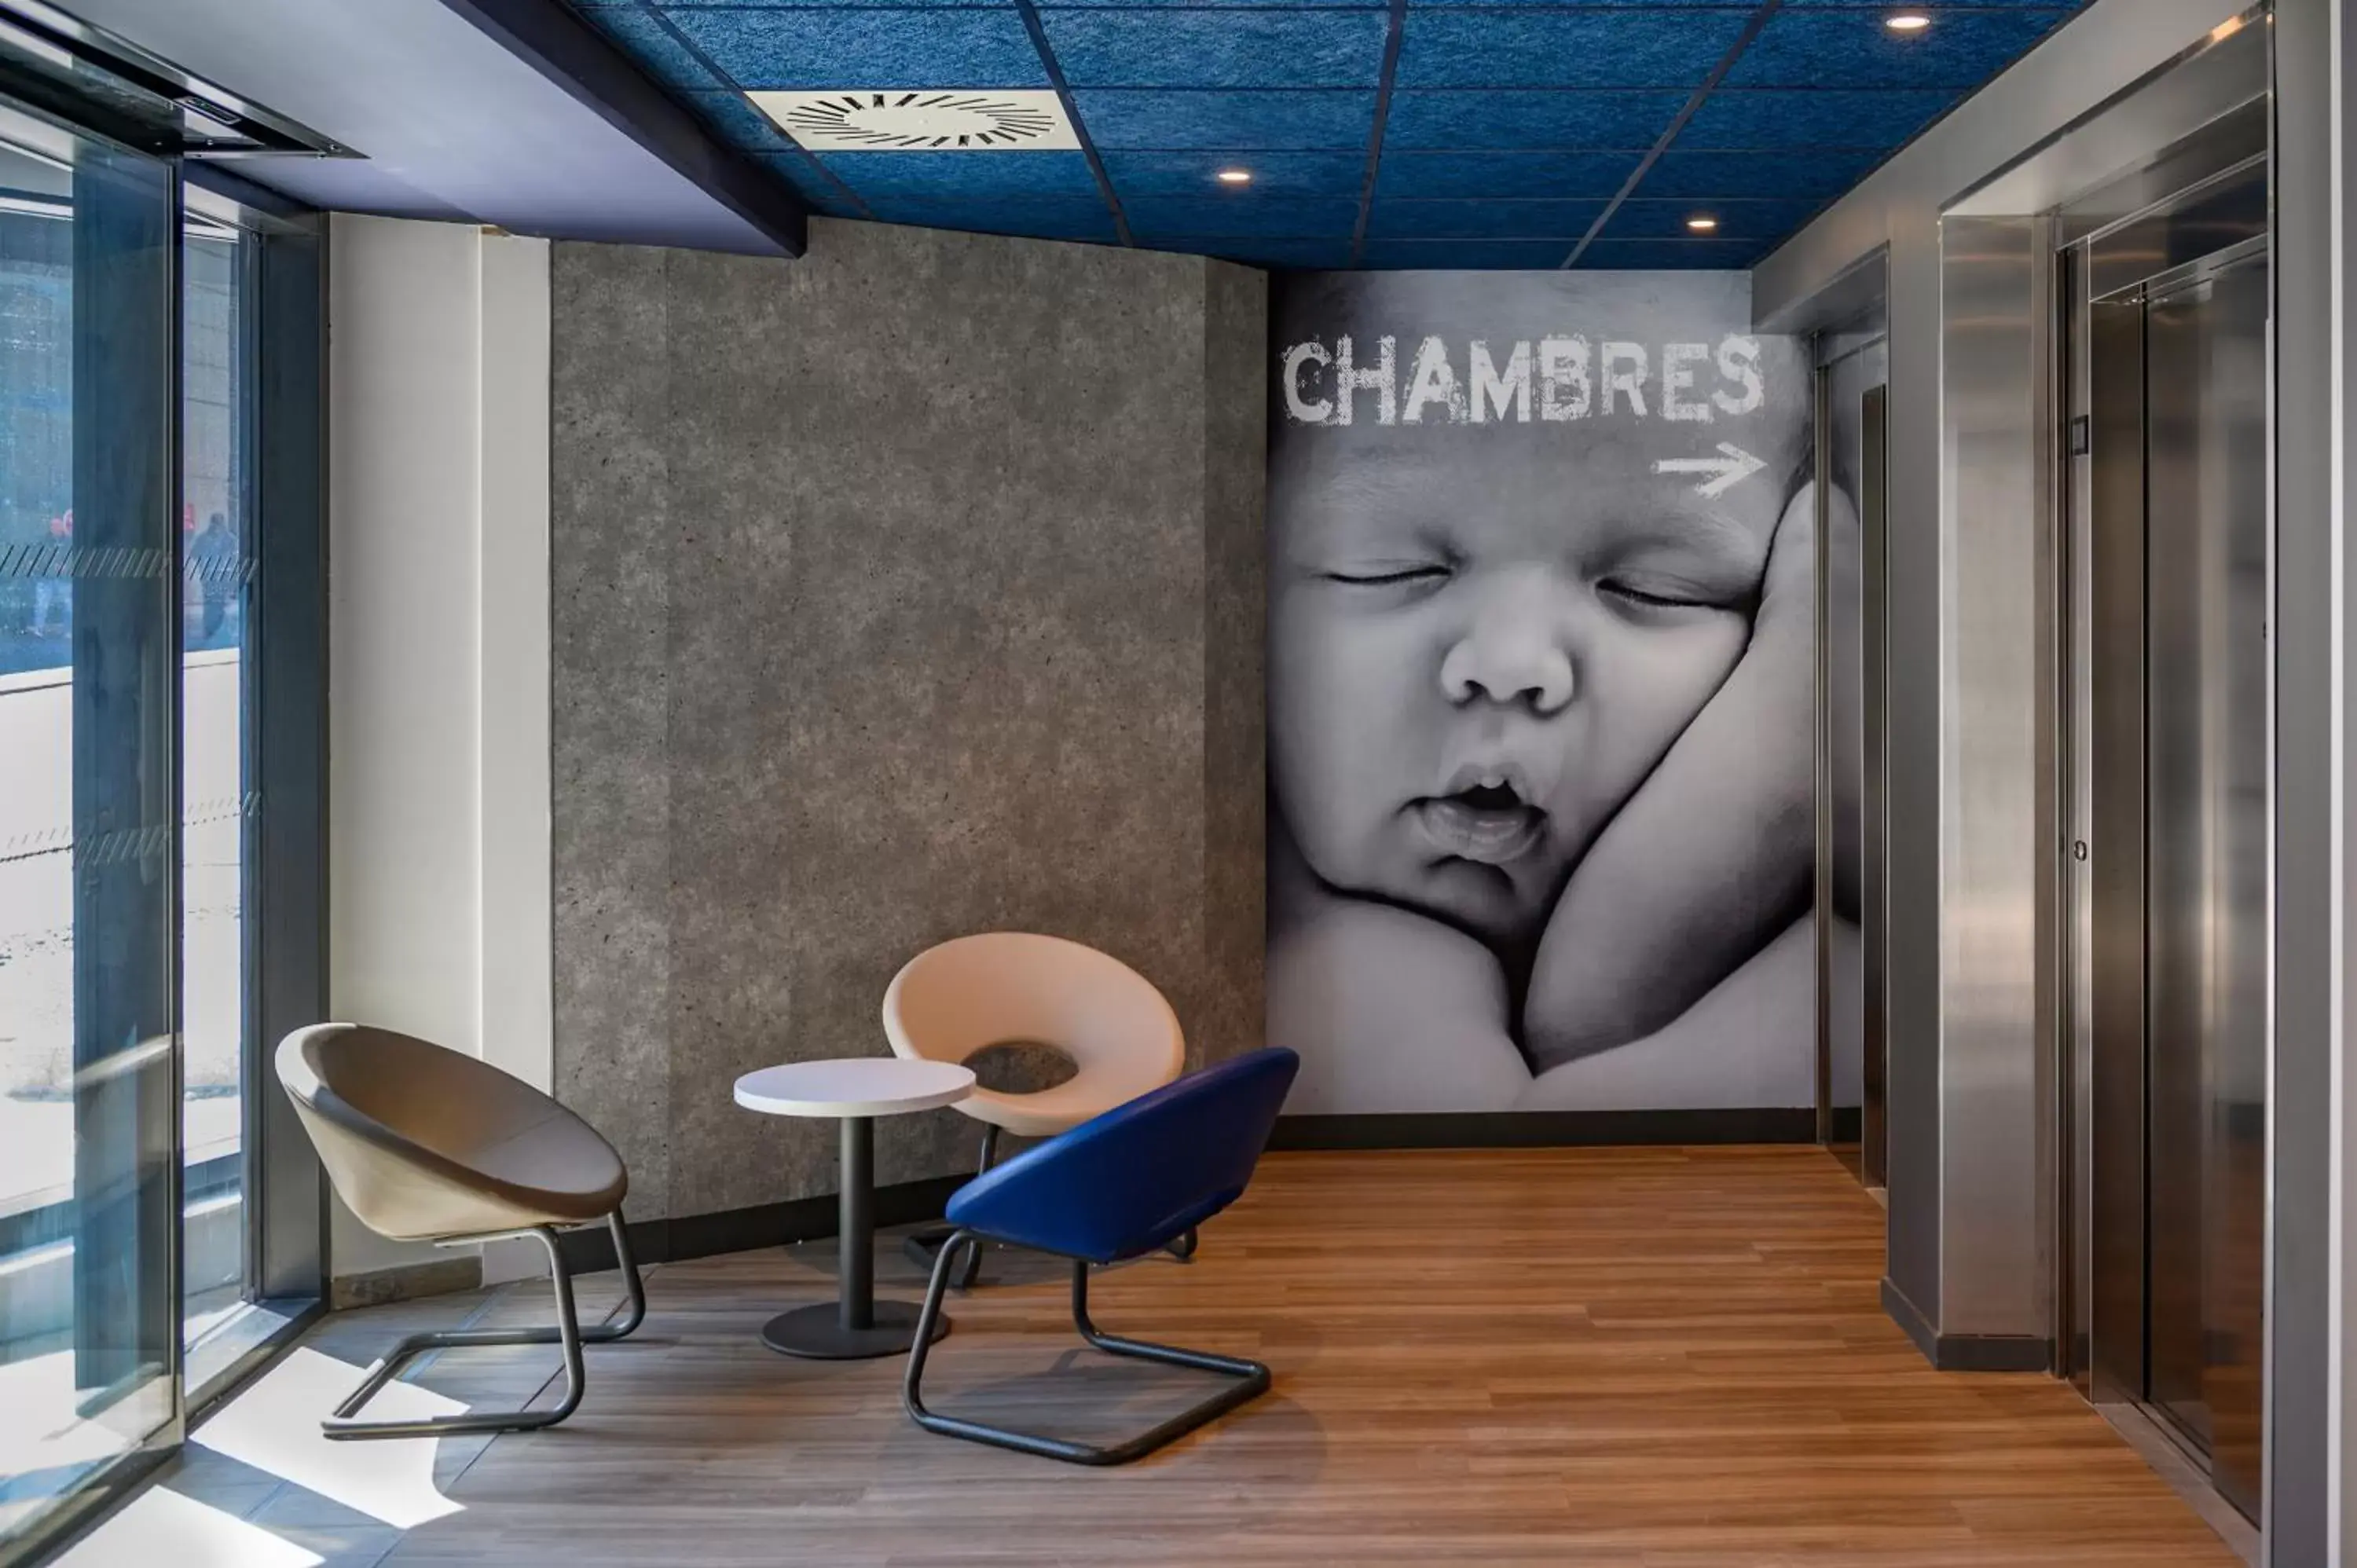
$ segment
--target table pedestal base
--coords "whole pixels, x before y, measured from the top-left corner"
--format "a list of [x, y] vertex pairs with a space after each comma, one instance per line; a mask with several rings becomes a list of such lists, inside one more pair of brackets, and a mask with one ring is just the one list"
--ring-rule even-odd
[[[838, 1303], [817, 1304], [788, 1311], [770, 1320], [760, 1332], [763, 1343], [776, 1352], [805, 1359], [841, 1360], [874, 1359], [908, 1352], [913, 1347], [920, 1309], [913, 1304], [887, 1300], [872, 1303], [870, 1328], [845, 1328]], [[932, 1338], [937, 1341], [948, 1333], [951, 1325], [945, 1314], [938, 1320]]]

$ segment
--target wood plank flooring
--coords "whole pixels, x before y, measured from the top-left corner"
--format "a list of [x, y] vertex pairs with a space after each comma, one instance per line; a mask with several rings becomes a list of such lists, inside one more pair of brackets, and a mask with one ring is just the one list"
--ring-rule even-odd
[[[458, 1512], [371, 1543], [368, 1561], [409, 1567], [640, 1568], [647, 1564], [1030, 1565], [1523, 1564], [1709, 1568], [2234, 1565], [2235, 1557], [2069, 1388], [2039, 1376], [1934, 1374], [1877, 1306], [1883, 1211], [1829, 1156], [1810, 1148], [1283, 1155], [1269, 1156], [1248, 1199], [1206, 1230], [1198, 1262], [1142, 1262], [1100, 1277], [1092, 1305], [1108, 1330], [1262, 1358], [1276, 1370], [1273, 1393], [1156, 1457], [1122, 1470], [1089, 1471], [920, 1434], [899, 1411], [900, 1361], [825, 1365], [775, 1357], [754, 1338], [768, 1315], [833, 1290], [824, 1250], [776, 1251], [673, 1265], [651, 1273], [651, 1317], [634, 1340], [590, 1351], [589, 1396], [573, 1422], [545, 1434], [503, 1436], [440, 1472]], [[927, 1392], [936, 1407], [1096, 1438], [1156, 1418], [1201, 1389], [1188, 1374], [1103, 1361], [1071, 1337], [1060, 1264], [993, 1253], [983, 1289], [952, 1302], [956, 1330], [936, 1353]], [[447, 1357], [419, 1380], [455, 1394], [495, 1356]], [[914, 1296], [917, 1272], [888, 1253], [877, 1267], [885, 1294]]]

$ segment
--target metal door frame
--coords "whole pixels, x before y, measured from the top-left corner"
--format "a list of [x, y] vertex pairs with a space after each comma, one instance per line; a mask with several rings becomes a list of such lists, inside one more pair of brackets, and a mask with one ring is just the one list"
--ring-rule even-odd
[[1813, 934], [1815, 1141], [1822, 1146], [1844, 1142], [1834, 1090], [1832, 1020], [1835, 816], [1831, 482], [1838, 468], [1835, 447], [1835, 380], [1842, 366], [1880, 349], [1886, 355], [1881, 380], [1860, 391], [1857, 491], [1859, 686], [1859, 947], [1861, 1079], [1857, 1133], [1861, 1185], [1880, 1189], [1887, 1180], [1886, 1107], [1881, 1100], [1888, 1038], [1885, 896], [1887, 878], [1888, 650], [1884, 553], [1887, 542], [1888, 329], [1880, 299], [1845, 326], [1814, 333], [1812, 342], [1813, 539]]
[[[2142, 1011], [2137, 1009], [2136, 1093], [2097, 1070], [2096, 964], [2131, 961], [2102, 948], [2093, 916], [2098, 877], [2129, 877], [2143, 902], [2144, 854], [2087, 860], [2093, 832], [2144, 840], [2143, 690], [2138, 677], [2134, 823], [2125, 823], [2127, 781], [2093, 761], [2097, 638], [2124, 634], [2094, 600], [2093, 542], [2101, 524], [2093, 462], [2106, 448], [2097, 437], [2109, 411], [2098, 406], [2093, 368], [2105, 311], [2134, 306], [2138, 386], [2142, 386], [2143, 313], [2151, 302], [2273, 251], [2268, 160], [2264, 155], [2236, 159], [2133, 213], [2096, 226], [2058, 224], [2055, 385], [2064, 424], [2054, 491], [2061, 519], [2051, 593], [2057, 636], [2059, 894], [2057, 1135], [2054, 1305], [2057, 1369], [2093, 1402], [2122, 1402], [2146, 1408], [2147, 1201]], [[2266, 659], [2268, 1013], [2265, 1025], [2272, 1121], [2276, 793], [2276, 659]], [[2271, 642], [2278, 554], [2274, 476], [2276, 423], [2271, 379], [2267, 412], [2266, 591]], [[2121, 1099], [2133, 1099], [2137, 1141], [2132, 1183], [2125, 1158], [2100, 1165], [2093, 1133], [2128, 1112]], [[2186, 255], [2201, 241], [2169, 234], [2171, 220], [2198, 235], [2258, 224], [2258, 231]], [[2136, 1312], [2127, 1316], [2103, 1281], [2132, 1270], [2137, 1283]], [[2272, 1257], [2276, 1199], [2270, 1158], [2265, 1218], [2266, 1255]], [[2269, 1309], [2260, 1373], [2271, 1399], [2273, 1316]], [[2138, 562], [2134, 632], [2144, 637], [2143, 563]], [[2135, 489], [2136, 551], [2145, 548], [2142, 478]], [[2136, 463], [2144, 473], [2144, 400], [2138, 396]], [[2156, 1418], [2154, 1429], [2179, 1441], [2172, 1422]], [[2274, 360], [2276, 321], [2270, 311], [2266, 353]], [[2248, 133], [2221, 123], [2219, 140]], [[2144, 989], [2142, 941], [2133, 956]]]

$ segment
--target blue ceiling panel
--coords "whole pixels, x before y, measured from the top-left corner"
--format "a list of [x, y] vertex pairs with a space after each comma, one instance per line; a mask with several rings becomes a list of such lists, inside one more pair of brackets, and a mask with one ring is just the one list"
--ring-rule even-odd
[[1071, 85], [1076, 88], [1278, 88], [1329, 87], [1374, 89], [1379, 85], [1387, 27], [1383, 13], [1361, 10], [1244, 11], [1230, 10], [1064, 10], [1043, 16], [1042, 27]]
[[679, 5], [665, 11], [681, 33], [741, 88], [1048, 87], [1051, 81], [1017, 12], [1012, 6], [936, 9], [708, 9]]
[[1637, 152], [1434, 152], [1395, 148], [1386, 151], [1380, 166], [1374, 194], [1378, 201], [1389, 198], [1610, 198], [1618, 193], [1642, 159]]
[[1559, 240], [1491, 241], [1463, 241], [1370, 240], [1364, 248], [1361, 265], [1384, 270], [1551, 270], [1561, 266], [1572, 247]]
[[617, 5], [582, 6], [583, 16], [637, 60], [651, 78], [669, 89], [690, 91], [714, 90], [724, 85], [692, 48], [673, 33], [654, 13], [633, 5]]
[[[721, 134], [828, 215], [1189, 252], [1268, 267], [1556, 268], [1678, 268], [1749, 266], [2083, 7], [2089, 0], [1908, 0], [1932, 25], [1903, 36], [1885, 26], [1897, 0], [566, 0]], [[745, 101], [748, 88], [1061, 88], [1083, 147], [1072, 152], [805, 152]], [[1705, 212], [1720, 222], [1714, 238], [1694, 238], [1686, 220]], [[1248, 170], [1247, 186], [1222, 186], [1218, 173]]]
[[1243, 168], [1251, 174], [1250, 190], [1260, 197], [1306, 196], [1358, 198], [1363, 183], [1366, 157], [1361, 151], [1293, 152], [1238, 149], [1234, 150], [1131, 151], [1107, 150], [1100, 155], [1112, 185], [1125, 200], [1134, 197], [1204, 195], [1222, 189], [1215, 176], [1223, 169]]
[[1824, 199], [1846, 191], [1886, 156], [1882, 149], [1847, 150], [1815, 148], [1798, 157], [1787, 152], [1738, 152], [1691, 150], [1675, 145], [1658, 159], [1648, 173], [1641, 189], [1649, 197], [1686, 199], [1695, 197], [1740, 198], [1788, 197]]
[[1403, 28], [1396, 85], [1401, 88], [1626, 87], [1693, 89], [1702, 83], [1744, 30], [1745, 11], [1694, 10], [1673, 16], [1665, 26], [1661, 14], [1633, 10], [1415, 10]]
[[1675, 145], [1682, 149], [1805, 149], [1821, 148], [1894, 150], [1962, 98], [1962, 93], [1948, 91], [1722, 91], [1710, 95], [1684, 130]]
[[1509, 199], [1455, 199], [1376, 200], [1370, 210], [1369, 240], [1382, 239], [1556, 239], [1566, 252], [1608, 209], [1606, 200]]
[[1376, 92], [1335, 91], [1213, 91], [1078, 90], [1072, 95], [1082, 120], [1099, 149], [1135, 148], [1159, 150], [1261, 148], [1278, 150], [1357, 150], [1363, 154], [1373, 123]]
[[[1152, 11], [1176, 11], [1194, 9], [1260, 10], [1270, 9], [1359, 9], [1381, 12], [1387, 9], [1388, 0], [1033, 0], [1037, 7], [1043, 12], [1055, 9], [1141, 9]], [[862, 4], [901, 3], [905, 0], [845, 0]]]
[[930, 227], [1036, 237], [1111, 242], [1116, 238], [1109, 209], [1099, 200], [1037, 197], [956, 201], [898, 198], [869, 203], [877, 220]]
[[1772, 247], [1763, 242], [1732, 241], [1624, 240], [1599, 239], [1589, 245], [1580, 260], [1582, 270], [1737, 270], [1754, 266]]
[[829, 217], [866, 217], [866, 206], [849, 188], [826, 174], [819, 161], [800, 151], [759, 155], [757, 160], [791, 185], [814, 211]]
[[1132, 228], [1142, 238], [1189, 235], [1288, 238], [1349, 238], [1357, 218], [1358, 203], [1355, 197], [1257, 200], [1249, 191], [1198, 197], [1152, 197], [1124, 200], [1124, 209]]
[[1795, 231], [1818, 210], [1823, 203], [1813, 200], [1743, 199], [1676, 199], [1641, 198], [1623, 202], [1602, 237], [1619, 240], [1649, 239], [1692, 240], [1687, 220], [1699, 215], [1715, 219], [1718, 226], [1711, 237], [1719, 241], [1774, 241]]
[[723, 133], [737, 146], [754, 153], [791, 149], [795, 145], [767, 116], [737, 91], [683, 93], [682, 100], [689, 108]]
[[969, 152], [856, 152], [819, 154], [817, 161], [830, 173], [867, 199], [933, 199], [957, 200], [1006, 197], [1066, 197], [1103, 206], [1096, 181], [1083, 153], [1040, 151], [996, 156]]
[[2069, 12], [2026, 8], [2005, 11], [1964, 13], [1946, 16], [1919, 34], [1896, 34], [1883, 25], [1883, 12], [1826, 9], [1781, 13], [1771, 19], [1726, 78], [1727, 87], [1810, 87], [1834, 81], [1846, 88], [1972, 88], [1991, 78], [2068, 17]]
[[1347, 239], [1257, 239], [1246, 237], [1191, 237], [1185, 240], [1164, 242], [1139, 241], [1145, 247], [1210, 255], [1244, 264], [1271, 269], [1343, 270], [1351, 265], [1351, 244]]
[[[816, 9], [898, 7], [902, 8], [928, 8], [1004, 5], [1010, 0], [567, 0], [578, 9], [595, 5], [640, 5], [661, 9], [740, 10]], [[2039, 0], [2042, 4], [2051, 4], [2054, 0]]]
[[1495, 149], [1646, 150], [1667, 130], [1689, 95], [1676, 91], [1399, 91], [1391, 100], [1385, 139], [1385, 149]]
[[[2074, 6], [2086, 5], [2087, 0], [1916, 0], [1901, 5], [1889, 0], [1784, 0], [1784, 9], [1828, 10], [1838, 9], [1863, 11], [1880, 16], [1900, 9], [1931, 13], [1937, 16], [1974, 11], [2028, 9], [2072, 11]], [[751, 0], [725, 0], [725, 4], [751, 3]]]

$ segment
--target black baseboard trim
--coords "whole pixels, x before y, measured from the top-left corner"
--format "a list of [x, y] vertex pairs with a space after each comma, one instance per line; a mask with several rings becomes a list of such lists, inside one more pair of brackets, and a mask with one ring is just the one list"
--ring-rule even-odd
[[[1814, 1138], [1813, 1112], [1803, 1109], [1641, 1112], [1569, 1112], [1362, 1114], [1283, 1117], [1268, 1146], [1277, 1150], [1372, 1151], [1424, 1149], [1811, 1144]], [[838, 1198], [824, 1195], [703, 1215], [630, 1221], [629, 1233], [636, 1258], [643, 1264], [669, 1262], [834, 1237], [837, 1233]], [[881, 1228], [939, 1219], [949, 1197], [972, 1176], [963, 1174], [879, 1187], [875, 1195], [876, 1223]], [[566, 1232], [558, 1239], [569, 1267], [583, 1273], [615, 1267], [611, 1240], [602, 1225]]]
[[1269, 1145], [1272, 1149], [1301, 1151], [1520, 1148], [1570, 1146], [1659, 1146], [1760, 1144], [1812, 1144], [1815, 1138], [1814, 1112], [1807, 1108], [1617, 1112], [1527, 1112], [1303, 1115], [1280, 1117]]
[[1938, 1337], [1928, 1318], [1887, 1274], [1880, 1282], [1879, 1295], [1883, 1310], [1901, 1329], [1923, 1357], [1936, 1368], [1938, 1361]]
[[1940, 1335], [1933, 1329], [1928, 1317], [1887, 1275], [1880, 1283], [1880, 1301], [1885, 1310], [1935, 1369], [1945, 1372], [2049, 1372], [2053, 1366], [2052, 1343], [2043, 1337], [2016, 1336]]
[[[835, 1194], [823, 1195], [696, 1216], [630, 1221], [628, 1229], [632, 1251], [640, 1264], [663, 1263], [828, 1238], [837, 1235], [839, 1209]], [[877, 1227], [914, 1224], [940, 1219], [950, 1196], [973, 1177], [960, 1175], [878, 1187], [873, 1210]], [[616, 1267], [610, 1237], [603, 1226], [566, 1232], [558, 1239], [568, 1265], [579, 1273], [599, 1272]]]

